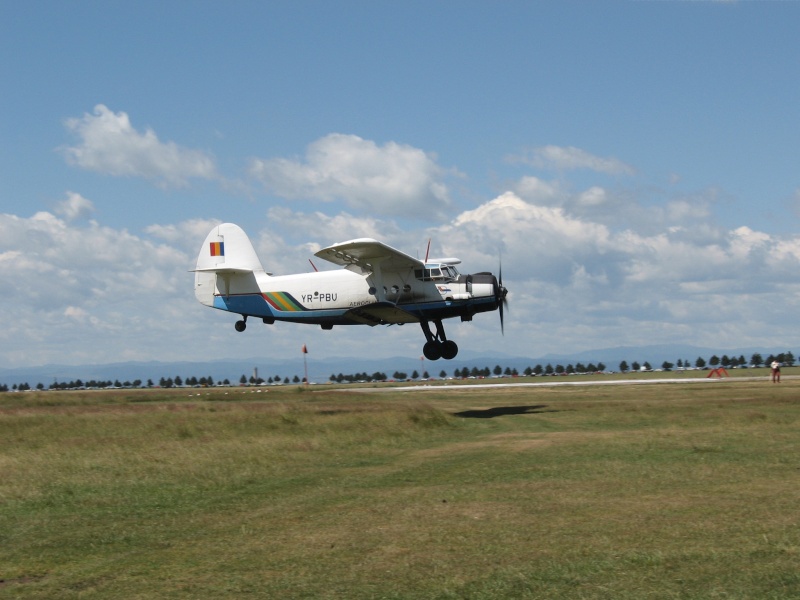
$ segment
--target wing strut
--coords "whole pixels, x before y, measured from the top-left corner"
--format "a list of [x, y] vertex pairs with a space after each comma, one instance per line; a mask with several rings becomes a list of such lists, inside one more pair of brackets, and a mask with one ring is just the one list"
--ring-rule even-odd
[[373, 260], [372, 265], [372, 274], [375, 290], [375, 295], [378, 302], [386, 302], [386, 291], [383, 282], [383, 276], [381, 268], [381, 259]]

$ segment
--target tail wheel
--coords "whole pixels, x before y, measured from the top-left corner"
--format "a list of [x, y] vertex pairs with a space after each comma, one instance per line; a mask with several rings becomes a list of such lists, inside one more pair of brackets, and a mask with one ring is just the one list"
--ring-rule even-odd
[[245, 331], [246, 327], [246, 321], [244, 320], [240, 320], [235, 323], [235, 328], [237, 332], [241, 332]]

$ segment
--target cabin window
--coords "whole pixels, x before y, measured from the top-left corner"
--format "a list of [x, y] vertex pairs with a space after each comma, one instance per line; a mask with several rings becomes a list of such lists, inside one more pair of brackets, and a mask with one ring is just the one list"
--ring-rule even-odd
[[416, 269], [415, 274], [416, 278], [422, 281], [430, 281], [431, 277], [431, 270], [427, 268], [425, 269]]

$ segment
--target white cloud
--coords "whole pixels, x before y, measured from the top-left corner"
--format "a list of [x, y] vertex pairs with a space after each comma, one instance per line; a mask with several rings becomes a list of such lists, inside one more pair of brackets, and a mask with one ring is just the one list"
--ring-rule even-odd
[[198, 252], [203, 241], [211, 229], [221, 222], [216, 219], [191, 219], [175, 224], [154, 224], [145, 228], [145, 232], [151, 236], [178, 248], [192, 256]]
[[578, 196], [578, 203], [583, 206], [590, 207], [596, 207], [605, 205], [608, 201], [608, 195], [605, 189], [599, 186], [594, 186], [585, 191]]
[[[635, 228], [613, 229], [599, 220], [548, 204], [553, 197], [542, 184], [542, 206], [510, 191], [462, 213], [443, 226], [413, 232], [390, 221], [347, 213], [295, 212], [286, 207], [272, 207], [262, 228], [246, 228], [266, 268], [279, 273], [311, 271], [308, 260], [321, 245], [358, 237], [374, 237], [413, 255], [433, 236], [433, 254], [461, 257], [461, 272], [496, 271], [502, 254], [505, 285], [510, 289], [505, 338], [501, 339], [496, 315], [478, 315], [473, 323], [447, 322], [447, 332], [462, 348], [497, 347], [508, 353], [529, 356], [618, 345], [679, 342], [730, 348], [794, 339], [799, 333], [786, 316], [799, 308], [800, 288], [794, 277], [800, 266], [800, 236], [775, 236], [743, 226], [727, 232], [711, 226], [706, 219], [656, 228], [653, 232]], [[0, 214], [0, 272], [10, 283], [0, 353], [6, 365], [54, 362], [108, 362], [131, 359], [202, 359], [214, 347], [227, 356], [280, 356], [296, 346], [298, 338], [359, 357], [367, 343], [373, 356], [418, 353], [422, 340], [420, 328], [335, 328], [334, 333], [282, 323], [236, 335], [232, 316], [200, 306], [193, 297], [191, 269], [203, 238], [217, 221], [200, 219], [149, 226], [142, 236], [90, 222], [69, 221], [67, 209], [63, 218], [43, 211], [28, 218]], [[80, 208], [84, 202], [68, 196], [68, 207]], [[603, 195], [591, 187], [584, 195]], [[323, 261], [318, 268], [333, 268]]]
[[272, 159], [252, 159], [249, 170], [251, 175], [260, 181], [268, 192], [290, 199], [306, 198], [325, 201], [344, 200], [349, 207], [381, 214], [426, 217], [437, 215], [451, 203], [445, 180], [448, 172], [436, 163], [435, 157], [411, 146], [390, 142], [382, 146], [354, 135], [330, 134], [310, 144], [304, 160]]
[[[445, 253], [461, 257], [464, 270], [497, 270], [497, 254], [501, 248], [505, 282], [511, 293], [504, 346], [526, 347], [529, 340], [537, 346], [521, 353], [533, 355], [567, 347], [581, 349], [619, 345], [679, 342], [701, 345], [739, 347], [754, 344], [769, 344], [786, 336], [785, 315], [800, 303], [800, 284], [794, 282], [793, 275], [800, 267], [800, 237], [780, 237], [744, 228], [722, 233], [702, 220], [649, 233], [628, 229], [615, 231], [598, 222], [568, 214], [562, 207], [538, 206], [508, 192], [458, 216], [451, 225], [441, 227], [437, 236], [446, 241]], [[490, 321], [476, 326], [492, 328]]]
[[371, 216], [358, 216], [345, 212], [329, 215], [319, 211], [312, 213], [296, 212], [284, 207], [274, 207], [267, 213], [271, 229], [279, 230], [292, 238], [315, 242], [321, 246], [362, 237], [371, 237], [383, 240], [401, 235], [403, 231], [393, 222]]
[[678, 199], [668, 203], [666, 207], [667, 218], [673, 222], [701, 221], [711, 215], [707, 203], [701, 203], [693, 202], [687, 199]]
[[731, 252], [735, 259], [740, 260], [746, 260], [751, 253], [767, 248], [771, 240], [770, 236], [766, 233], [753, 231], [749, 227], [743, 226], [731, 232]]
[[97, 319], [90, 316], [88, 312], [84, 309], [80, 307], [73, 306], [69, 306], [64, 310], [63, 315], [69, 319], [73, 319], [77, 322], [84, 323], [90, 320], [95, 326], [97, 323]]
[[[161, 224], [148, 227], [144, 236], [90, 222], [79, 225], [50, 213], [40, 212], [28, 218], [0, 213], [0, 272], [10, 283], [4, 315], [4, 327], [0, 329], [0, 358], [5, 367], [51, 363], [84, 364], [136, 360], [205, 360], [210, 356], [277, 356], [296, 346], [299, 334], [311, 343], [318, 338], [356, 356], [368, 341], [392, 341], [387, 350], [395, 353], [407, 343], [417, 354], [421, 335], [417, 327], [364, 332], [352, 327], [326, 333], [317, 328], [280, 324], [260, 329], [254, 324], [244, 336], [233, 331], [234, 316], [204, 308], [194, 299], [192, 266], [203, 239], [217, 221], [197, 219], [173, 224]], [[249, 228], [248, 232], [266, 267], [279, 273], [312, 271], [308, 261], [313, 255], [315, 242], [339, 241], [377, 231], [398, 234], [396, 226], [346, 215], [298, 214], [274, 209], [266, 229]], [[326, 263], [317, 261], [319, 268], [333, 268]]]
[[539, 205], [559, 205], [566, 201], [569, 195], [560, 183], [556, 182], [549, 182], [533, 176], [525, 176], [518, 182], [513, 191], [522, 198], [532, 203]]
[[[14, 239], [15, 250], [23, 260], [8, 263], [7, 268], [13, 276], [29, 285], [20, 286], [17, 292], [23, 295], [29, 292], [40, 295], [43, 306], [48, 309], [69, 305], [86, 307], [80, 302], [90, 302], [94, 295], [112, 297], [119, 292], [118, 303], [130, 298], [128, 283], [135, 280], [137, 286], [143, 286], [147, 280], [143, 275], [154, 269], [161, 273], [158, 282], [159, 289], [172, 292], [175, 288], [170, 275], [175, 269], [183, 269], [190, 265], [185, 254], [169, 246], [157, 244], [124, 231], [104, 227], [93, 222], [87, 227], [75, 227], [47, 212], [41, 212], [28, 219], [0, 214], [0, 236]], [[51, 277], [36, 277], [35, 274], [54, 275]]]
[[712, 208], [719, 202], [720, 191], [712, 188], [688, 194], [663, 197], [664, 192], [649, 188], [645, 189], [591, 185], [585, 189], [573, 189], [569, 182], [560, 180], [550, 181], [531, 176], [524, 176], [510, 188], [512, 192], [528, 203], [535, 205], [561, 208], [564, 215], [574, 220], [601, 224], [616, 232], [632, 229], [643, 234], [656, 234], [672, 227], [687, 227], [686, 231], [695, 232], [700, 229], [711, 229]]
[[77, 218], [88, 218], [95, 210], [92, 202], [77, 193], [71, 192], [67, 192], [67, 198], [56, 206], [56, 213], [61, 215], [68, 220], [73, 220]]
[[212, 179], [217, 177], [214, 160], [204, 152], [181, 147], [173, 142], [161, 142], [153, 130], [148, 128], [142, 134], [133, 127], [127, 114], [123, 112], [114, 113], [102, 104], [98, 104], [91, 115], [87, 113], [80, 118], [69, 118], [65, 126], [81, 140], [76, 146], [66, 147], [63, 151], [69, 163], [82, 168], [114, 176], [132, 176], [141, 177], [168, 186], [185, 187], [191, 178]]
[[[526, 267], [533, 273], [552, 273], [560, 278], [569, 276], [570, 266], [579, 256], [603, 254], [612, 248], [609, 243], [610, 232], [605, 225], [580, 220], [570, 216], [560, 207], [541, 206], [526, 202], [513, 193], [508, 192], [472, 210], [464, 212], [455, 219], [452, 225], [443, 228], [442, 235], [447, 241], [446, 254], [464, 253], [465, 247], [474, 258], [483, 257], [483, 262], [502, 253], [506, 262], [515, 264], [520, 268]], [[564, 264], [568, 265], [566, 271], [561, 268]]]
[[534, 148], [524, 155], [509, 158], [513, 162], [521, 162], [542, 169], [562, 171], [569, 171], [583, 169], [611, 175], [634, 175], [636, 171], [633, 167], [616, 158], [610, 157], [599, 157], [576, 147], [564, 147], [552, 145]]
[[281, 274], [311, 270], [310, 259], [319, 270], [334, 268], [325, 261], [314, 257], [313, 254], [324, 246], [357, 238], [368, 237], [375, 238], [391, 245], [398, 244], [398, 248], [413, 254], [415, 245], [422, 236], [410, 236], [407, 230], [401, 228], [392, 221], [369, 216], [358, 216], [345, 212], [330, 215], [319, 211], [309, 213], [293, 211], [287, 207], [272, 207], [267, 214], [268, 226], [261, 231], [247, 231], [266, 270]]
[[174, 335], [176, 321], [170, 314], [170, 307], [191, 295], [190, 258], [175, 248], [91, 222], [88, 226], [76, 226], [49, 213], [41, 212], [29, 218], [0, 214], [0, 270], [6, 280], [12, 282], [4, 327], [0, 339], [13, 340], [2, 353], [6, 364], [57, 362], [107, 362], [134, 354], [142, 360], [169, 350], [166, 343], [154, 344], [153, 337]]

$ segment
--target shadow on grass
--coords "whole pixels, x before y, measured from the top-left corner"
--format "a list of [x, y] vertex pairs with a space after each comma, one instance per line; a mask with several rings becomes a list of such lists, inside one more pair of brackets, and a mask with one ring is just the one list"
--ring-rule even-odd
[[514, 415], [537, 414], [552, 412], [560, 412], [555, 410], [542, 410], [547, 408], [547, 405], [530, 405], [526, 406], [517, 406], [495, 407], [494, 408], [469, 410], [453, 413], [453, 417], [468, 418], [489, 419], [501, 416]]

